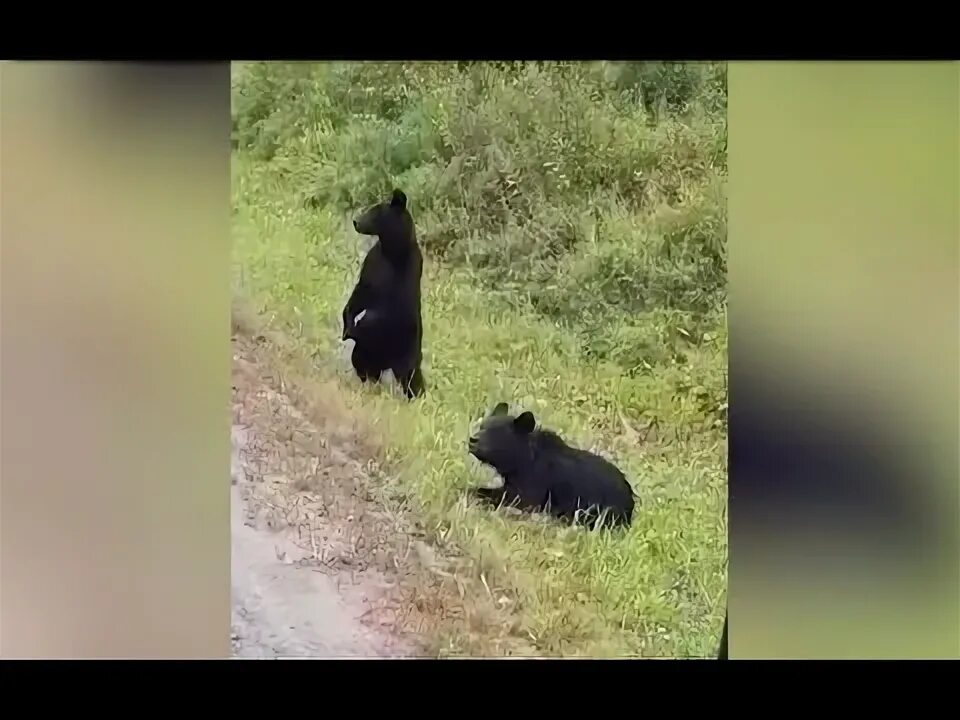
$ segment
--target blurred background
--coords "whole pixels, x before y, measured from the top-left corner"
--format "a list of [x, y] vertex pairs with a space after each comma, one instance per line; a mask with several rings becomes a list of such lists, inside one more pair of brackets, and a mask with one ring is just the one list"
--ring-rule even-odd
[[229, 65], [7, 62], [0, 65], [0, 232], [2, 239], [0, 403], [2, 431], [0, 514], [0, 652], [5, 657], [102, 658], [225, 657], [229, 651], [230, 608], [228, 498], [229, 425], [225, 405], [229, 388]]
[[[960, 649], [958, 561], [958, 237], [960, 229], [960, 79], [954, 63], [487, 64], [161, 65], [4, 62], [0, 67], [0, 430], [0, 653], [5, 657], [225, 657], [229, 654], [228, 325], [231, 297], [246, 296], [324, 367], [333, 317], [362, 248], [341, 230], [347, 213], [401, 183], [411, 199], [428, 259], [428, 378], [441, 396], [413, 422], [411, 411], [372, 394], [364, 407], [388, 426], [400, 500], [416, 500], [434, 534], [489, 551], [478, 562], [519, 601], [520, 621], [503, 629], [540, 654], [711, 656], [727, 602], [727, 325], [735, 338], [729, 348], [730, 653], [732, 658], [955, 657]], [[472, 479], [457, 448], [472, 420], [496, 398], [523, 405], [569, 437], [619, 459], [645, 502], [638, 523], [623, 543], [468, 513], [454, 499]], [[490, 646], [490, 622], [459, 648], [453, 635], [437, 638], [436, 652], [477, 652]]]
[[958, 240], [960, 236], [960, 65], [934, 62], [816, 63], [735, 63], [730, 66], [730, 529], [730, 651], [733, 658], [889, 658], [956, 657], [960, 650], [958, 560]]

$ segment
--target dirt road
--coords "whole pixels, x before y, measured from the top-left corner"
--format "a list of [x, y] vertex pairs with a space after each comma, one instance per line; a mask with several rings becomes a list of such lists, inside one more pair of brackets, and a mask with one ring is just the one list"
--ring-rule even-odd
[[373, 657], [418, 655], [415, 642], [397, 632], [396, 557], [377, 542], [378, 532], [384, 529], [384, 515], [363, 489], [369, 479], [355, 453], [330, 441], [329, 428], [316, 427], [294, 407], [279, 381], [257, 363], [252, 341], [235, 338], [233, 365], [232, 488], [232, 633], [234, 657], [254, 658], [305, 657]]

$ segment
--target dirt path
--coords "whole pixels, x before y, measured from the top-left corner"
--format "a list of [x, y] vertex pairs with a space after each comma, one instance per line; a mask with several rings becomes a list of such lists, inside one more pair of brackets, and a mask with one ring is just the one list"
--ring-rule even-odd
[[235, 338], [233, 364], [232, 489], [232, 636], [234, 657], [374, 657], [418, 655], [416, 639], [398, 632], [400, 614], [396, 558], [378, 539], [389, 530], [389, 515], [380, 511], [364, 489], [369, 480], [356, 453], [331, 436], [330, 428], [316, 427], [298, 411], [283, 390], [283, 382], [258, 365], [253, 341]]

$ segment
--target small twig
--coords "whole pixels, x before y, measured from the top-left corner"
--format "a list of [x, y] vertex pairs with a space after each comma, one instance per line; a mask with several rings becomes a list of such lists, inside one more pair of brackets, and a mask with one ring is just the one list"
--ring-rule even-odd
[[312, 548], [313, 557], [318, 560], [320, 560], [320, 553], [318, 543], [316, 542], [315, 531], [311, 528], [310, 535], [310, 541]]
[[480, 578], [489, 596], [493, 599], [493, 594], [489, 586], [484, 573], [480, 573]]

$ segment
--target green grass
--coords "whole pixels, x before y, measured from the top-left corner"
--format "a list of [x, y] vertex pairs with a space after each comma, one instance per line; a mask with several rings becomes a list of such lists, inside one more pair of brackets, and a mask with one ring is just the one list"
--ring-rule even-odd
[[[426, 525], [473, 557], [487, 584], [506, 589], [520, 622], [510, 630], [543, 654], [678, 656], [714, 654], [726, 599], [726, 346], [725, 70], [719, 65], [618, 64], [471, 65], [467, 64], [251, 64], [237, 70], [234, 118], [234, 248], [236, 288], [333, 372], [338, 367], [340, 315], [366, 246], [345, 221], [352, 210], [381, 198], [395, 185], [406, 190], [425, 252], [424, 305], [426, 398], [409, 404], [383, 387], [362, 386], [341, 368], [344, 393], [389, 429], [389, 464], [400, 472], [400, 489], [415, 501]], [[539, 519], [520, 519], [467, 504], [464, 490], [490, 477], [464, 452], [470, 425], [501, 399], [531, 411], [570, 442], [606, 453], [626, 472], [641, 500], [634, 525], [627, 534], [586, 532]], [[477, 651], [454, 637], [442, 639], [447, 652]]]

